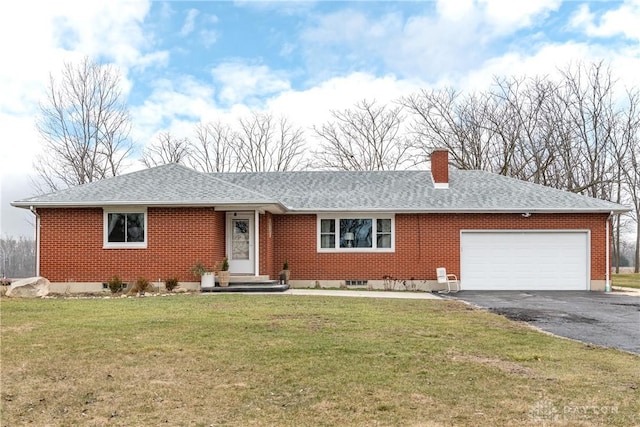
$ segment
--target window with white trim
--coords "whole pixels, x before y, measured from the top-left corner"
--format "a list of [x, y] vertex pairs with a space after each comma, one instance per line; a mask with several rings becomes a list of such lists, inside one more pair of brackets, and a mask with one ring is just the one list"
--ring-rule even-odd
[[115, 208], [104, 210], [104, 248], [146, 248], [147, 244], [147, 215], [146, 208]]
[[381, 251], [394, 252], [394, 215], [386, 215], [343, 214], [345, 215], [324, 215], [318, 217], [318, 251]]

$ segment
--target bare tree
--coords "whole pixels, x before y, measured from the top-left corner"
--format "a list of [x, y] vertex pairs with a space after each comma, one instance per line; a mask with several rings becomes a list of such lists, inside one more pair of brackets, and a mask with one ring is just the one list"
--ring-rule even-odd
[[567, 190], [588, 194], [593, 197], [610, 198], [609, 181], [612, 161], [610, 149], [612, 145], [612, 135], [615, 131], [618, 111], [614, 104], [614, 82], [610, 69], [604, 67], [602, 62], [589, 65], [581, 64], [569, 67], [562, 71], [563, 83], [559, 96], [563, 109], [563, 124], [568, 133], [577, 162], [572, 159], [566, 162], [566, 170], [571, 172], [566, 183]]
[[168, 131], [159, 133], [156, 140], [144, 149], [141, 158], [141, 162], [147, 167], [152, 167], [172, 163], [184, 163], [190, 155], [190, 141], [186, 138], [174, 138]]
[[36, 254], [35, 243], [34, 239], [28, 239], [21, 236], [17, 238], [7, 235], [0, 237], [0, 277], [15, 278], [30, 277], [35, 275], [35, 258]]
[[414, 116], [412, 130], [419, 140], [419, 147], [427, 154], [437, 147], [449, 148], [453, 165], [461, 169], [481, 169], [596, 197], [610, 199], [612, 194], [613, 138], [620, 112], [614, 101], [614, 81], [609, 70], [601, 62], [588, 66], [581, 64], [563, 70], [560, 81], [553, 81], [547, 77], [523, 78], [496, 78], [491, 89], [483, 92], [466, 95], [450, 90], [425, 90], [400, 100]]
[[434, 148], [447, 148], [450, 153], [450, 160], [453, 166], [462, 169], [492, 170], [491, 164], [492, 156], [491, 135], [488, 127], [481, 124], [482, 118], [480, 114], [485, 108], [486, 96], [464, 95], [450, 88], [443, 90], [422, 90], [418, 93], [403, 98], [399, 101], [412, 113], [414, 119], [411, 128], [418, 141], [418, 148], [422, 151], [424, 156], [428, 156]]
[[[635, 194], [639, 192], [638, 184], [640, 178], [634, 177], [634, 170], [635, 148], [639, 145], [640, 137], [640, 92], [636, 89], [626, 92], [626, 108], [618, 113], [618, 118], [615, 131], [611, 135], [611, 146], [609, 150], [612, 157], [611, 184], [610, 193], [613, 201], [621, 204], [634, 203]], [[613, 218], [613, 264], [618, 274], [622, 255], [621, 245], [623, 244], [621, 230], [625, 227], [623, 215], [619, 215]], [[634, 220], [638, 213], [637, 208], [635, 213], [627, 216]], [[618, 103], [623, 104], [622, 99]]]
[[195, 169], [208, 173], [217, 172], [226, 172], [231, 170], [232, 166], [233, 145], [236, 137], [232, 129], [227, 125], [217, 122], [212, 122], [208, 123], [200, 123], [195, 127], [196, 143], [192, 148], [189, 160], [190, 165]]
[[322, 141], [320, 150], [316, 154], [316, 159], [310, 163], [312, 167], [327, 169], [352, 170], [395, 170], [420, 163], [411, 151], [413, 147], [402, 128], [404, 117], [401, 106], [391, 107], [383, 105], [377, 105], [375, 101], [362, 100], [352, 108], [341, 111], [331, 111], [332, 119], [319, 127], [313, 127], [314, 132]]
[[630, 133], [631, 141], [629, 145], [628, 164], [623, 169], [624, 177], [627, 187], [628, 198], [632, 204], [633, 212], [631, 217], [635, 222], [636, 235], [635, 242], [634, 267], [634, 273], [640, 273], [640, 113], [637, 111], [640, 109], [638, 92], [634, 92], [634, 98], [636, 107], [633, 116], [635, 119], [631, 122], [633, 131]]
[[549, 109], [557, 90], [556, 84], [543, 78], [524, 79], [495, 77], [493, 86], [487, 91], [465, 95], [451, 89], [424, 91], [404, 98], [400, 102], [413, 114], [412, 130], [418, 140], [418, 147], [426, 156], [435, 148], [449, 148], [452, 164], [460, 169], [478, 169], [553, 186], [552, 169], [555, 136]]
[[43, 154], [37, 157], [34, 166], [40, 175], [41, 181], [33, 183], [40, 192], [52, 191], [101, 179], [119, 174], [124, 160], [131, 154], [132, 146], [129, 135], [131, 125], [128, 111], [123, 101], [120, 86], [120, 73], [113, 65], [98, 64], [86, 57], [78, 64], [64, 63], [61, 78], [57, 79], [51, 75], [46, 99], [40, 106], [40, 111], [36, 120], [36, 126], [44, 141]]
[[304, 146], [304, 142], [302, 129], [294, 126], [284, 117], [276, 119], [270, 114], [254, 112], [250, 117], [239, 119], [239, 130], [234, 137], [233, 148], [237, 170], [251, 172], [279, 171], [296, 170], [301, 163]]

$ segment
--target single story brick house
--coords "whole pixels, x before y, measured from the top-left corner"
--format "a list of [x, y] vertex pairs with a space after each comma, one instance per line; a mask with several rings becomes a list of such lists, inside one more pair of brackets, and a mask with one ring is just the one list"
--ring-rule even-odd
[[384, 276], [407, 280], [426, 290], [436, 289], [436, 267], [443, 267], [460, 277], [462, 290], [605, 290], [609, 280], [610, 216], [627, 211], [625, 206], [481, 171], [449, 170], [447, 151], [437, 150], [432, 154], [431, 171], [314, 171], [204, 174], [173, 163], [11, 203], [17, 207], [29, 209], [36, 215], [37, 273], [49, 279], [57, 290], [94, 291], [102, 289], [102, 283], [115, 275], [128, 282], [142, 276], [154, 282], [175, 276], [186, 286], [198, 287], [198, 279], [189, 270], [199, 260], [210, 266], [228, 256], [231, 274], [277, 279], [285, 259], [291, 268], [291, 286], [359, 286], [382, 287]]

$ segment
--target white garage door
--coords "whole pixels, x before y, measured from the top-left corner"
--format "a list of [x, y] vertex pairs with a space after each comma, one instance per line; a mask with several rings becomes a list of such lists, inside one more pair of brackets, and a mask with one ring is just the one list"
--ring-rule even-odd
[[589, 245], [587, 232], [494, 232], [462, 231], [461, 236], [461, 286], [463, 290], [588, 290]]

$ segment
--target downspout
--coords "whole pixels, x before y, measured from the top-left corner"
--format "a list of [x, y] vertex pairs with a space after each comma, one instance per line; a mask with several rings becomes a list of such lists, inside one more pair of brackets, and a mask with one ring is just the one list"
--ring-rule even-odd
[[35, 231], [35, 245], [36, 249], [35, 270], [35, 275], [40, 277], [40, 217], [36, 210], [33, 206], [30, 206], [30, 210], [34, 215], [36, 220], [35, 225], [36, 230]]
[[605, 292], [611, 292], [610, 271], [611, 268], [610, 263], [610, 223], [611, 219], [614, 215], [614, 211], [611, 211], [606, 221], [606, 262], [605, 285]]
[[255, 276], [260, 276], [260, 269], [259, 271], [260, 264], [260, 242], [259, 215], [259, 211], [256, 209], [254, 212], [254, 230], [255, 235], [254, 242], [254, 252], [255, 254], [254, 259], [255, 261], [254, 266]]

